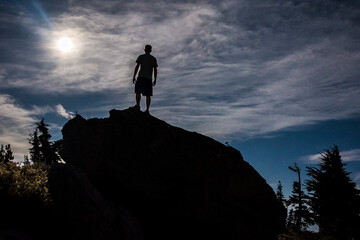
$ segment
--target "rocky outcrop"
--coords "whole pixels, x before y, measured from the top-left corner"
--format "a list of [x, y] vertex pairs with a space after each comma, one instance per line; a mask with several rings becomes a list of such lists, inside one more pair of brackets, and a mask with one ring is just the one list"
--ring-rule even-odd
[[131, 215], [124, 209], [105, 199], [90, 182], [84, 172], [79, 168], [66, 164], [56, 164], [52, 166], [49, 176], [50, 190], [52, 201], [52, 217], [58, 227], [52, 234], [52, 239], [78, 239], [97, 240], [101, 239], [108, 240], [115, 240], [119, 239], [130, 240], [143, 240], [142, 234], [135, 217]]
[[231, 147], [226, 146], [208, 137], [172, 126], [152, 116], [133, 109], [121, 110], [110, 110], [110, 118], [86, 120], [79, 115], [67, 123], [63, 128], [63, 148], [61, 155], [64, 160], [84, 170], [91, 181], [105, 198], [129, 210], [138, 220], [145, 239], [204, 239], [208, 238], [229, 239], [272, 239], [284, 227], [285, 209], [277, 200], [272, 189], [266, 182], [243, 158], [239, 151]]

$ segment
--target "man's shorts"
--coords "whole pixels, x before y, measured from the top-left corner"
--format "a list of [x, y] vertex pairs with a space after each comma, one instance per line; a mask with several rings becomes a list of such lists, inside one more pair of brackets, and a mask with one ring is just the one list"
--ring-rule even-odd
[[142, 94], [144, 96], [152, 96], [153, 92], [153, 89], [152, 80], [147, 78], [142, 77], [138, 77], [136, 82], [135, 85], [135, 93]]

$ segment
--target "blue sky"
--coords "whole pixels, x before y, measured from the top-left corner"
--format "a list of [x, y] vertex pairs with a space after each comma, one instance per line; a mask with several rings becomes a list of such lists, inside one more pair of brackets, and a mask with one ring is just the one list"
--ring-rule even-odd
[[[360, 185], [360, 85], [360, 5], [358, 1], [297, 1], [293, 0], [245, 1], [238, 0], [210, 1], [87, 1], [66, 0], [56, 1], [22, 0], [0, 0], [0, 144], [11, 144], [17, 160], [21, 160], [29, 147], [26, 139], [34, 127], [34, 123], [44, 117], [51, 127], [51, 132], [55, 139], [61, 138], [61, 127], [77, 112], [86, 118], [107, 117], [110, 109], [123, 109], [134, 105], [132, 74], [137, 56], [143, 53], [144, 44], [151, 44], [159, 65], [158, 83], [155, 88], [151, 109], [153, 115], [174, 125], [210, 136], [223, 143], [227, 141], [232, 146], [240, 150], [247, 161], [274, 187], [280, 179], [287, 194], [296, 176], [286, 168], [296, 162], [303, 168], [318, 161], [316, 155], [337, 143], [353, 179]], [[67, 53], [59, 49], [58, 41], [63, 38], [69, 39], [73, 47]]]

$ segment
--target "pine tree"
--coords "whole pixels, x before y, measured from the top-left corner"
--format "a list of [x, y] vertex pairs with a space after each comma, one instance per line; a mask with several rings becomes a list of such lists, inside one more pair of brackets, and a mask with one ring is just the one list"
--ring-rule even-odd
[[29, 141], [32, 146], [32, 148], [30, 148], [30, 152], [31, 160], [36, 163], [37, 162], [42, 162], [48, 165], [52, 165], [51, 164], [59, 161], [59, 157], [56, 153], [55, 148], [57, 148], [57, 145], [53, 146], [55, 145], [50, 141], [51, 135], [50, 135], [48, 127], [49, 125], [44, 122], [44, 118], [38, 123], [36, 123], [36, 128], [34, 132], [30, 137]]
[[0, 162], [4, 162], [5, 160], [5, 152], [3, 144], [1, 144], [0, 149]]
[[286, 208], [286, 200], [283, 194], [282, 188], [283, 189], [281, 182], [279, 180], [277, 188], [276, 196], [279, 202], [281, 202]]
[[40, 144], [38, 136], [38, 131], [36, 128], [34, 132], [32, 135], [30, 135], [29, 143], [33, 146], [29, 149], [30, 151], [30, 158], [34, 163], [38, 163], [42, 161], [42, 158], [40, 150]]
[[53, 163], [57, 161], [56, 155], [52, 147], [50, 140], [51, 136], [49, 132], [48, 126], [50, 125], [46, 124], [45, 123], [43, 118], [37, 125], [37, 127], [41, 135], [39, 135], [39, 140], [42, 154], [43, 160], [46, 164], [50, 165]]
[[314, 213], [316, 222], [319, 226], [320, 233], [333, 236], [337, 239], [360, 239], [360, 214], [360, 198], [359, 191], [349, 177], [350, 173], [345, 170], [337, 145], [332, 148], [327, 150], [322, 154], [321, 161], [318, 165], [318, 167], [307, 167], [307, 175], [311, 178], [305, 182], [310, 195], [310, 199], [309, 203], [311, 208]]
[[309, 208], [307, 204], [309, 203], [307, 202], [308, 196], [302, 191], [301, 186], [302, 186], [301, 181], [301, 176], [300, 171], [301, 171], [297, 164], [295, 163], [294, 167], [289, 166], [290, 170], [297, 173], [298, 177], [298, 181], [294, 181], [293, 184], [293, 188], [292, 193], [289, 198], [288, 203], [290, 207], [292, 212], [292, 216], [288, 216], [292, 218], [290, 224], [295, 232], [299, 232], [306, 229], [309, 226], [313, 224], [313, 222]]
[[292, 229], [296, 228], [295, 227], [295, 223], [294, 210], [292, 209], [291, 208], [288, 214], [286, 224], [287, 228]]
[[13, 152], [11, 149], [11, 145], [9, 144], [5, 146], [5, 151], [4, 162], [6, 163], [14, 159]]
[[23, 164], [26, 165], [30, 165], [30, 161], [28, 155], [24, 155], [24, 159]]

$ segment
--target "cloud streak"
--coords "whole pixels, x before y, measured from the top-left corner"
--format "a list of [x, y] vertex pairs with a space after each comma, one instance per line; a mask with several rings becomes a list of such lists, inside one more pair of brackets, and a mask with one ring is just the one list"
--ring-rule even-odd
[[34, 115], [42, 110], [38, 108], [31, 110], [27, 110], [18, 105], [12, 97], [8, 95], [0, 94], [0, 110], [1, 114], [0, 119], [0, 143], [4, 145], [11, 144], [12, 149], [14, 153], [15, 160], [22, 160], [25, 154], [27, 154], [27, 150], [29, 147], [27, 139], [36, 121]]
[[[347, 162], [360, 161], [360, 149], [355, 149], [351, 150], [345, 151], [340, 152], [341, 157], [344, 162]], [[310, 155], [300, 158], [304, 161], [311, 164], [315, 164], [319, 163], [321, 158], [324, 153], [321, 153], [319, 154]]]
[[[72, 1], [66, 11], [51, 18], [53, 28], [38, 23], [26, 16], [17, 15], [16, 22], [33, 33], [32, 38], [7, 43], [7, 47], [13, 48], [23, 45], [33, 50], [15, 51], [13, 61], [0, 62], [0, 77], [4, 89], [16, 88], [47, 94], [74, 95], [98, 92], [111, 94], [115, 92], [122, 93], [117, 102], [126, 102], [133, 91], [131, 79], [135, 58], [142, 53], [143, 44], [151, 43], [159, 63], [159, 77], [152, 108], [155, 115], [175, 125], [207, 134], [218, 139], [247, 139], [258, 136], [268, 136], [276, 132], [328, 120], [351, 118], [360, 114], [360, 88], [358, 82], [359, 76], [360, 46], [358, 42], [360, 29], [354, 17], [359, 9], [345, 3], [341, 9], [334, 3], [323, 3], [315, 1], [297, 4], [287, 1], [281, 3], [274, 1], [228, 1], [191, 4], [177, 1], [164, 1], [156, 3], [144, 3], [125, 1], [104, 1], [100, 6], [95, 0], [79, 3]], [[56, 40], [63, 36], [73, 39], [75, 51], [67, 55], [55, 49]], [[57, 105], [56, 111], [63, 117], [70, 118], [71, 114]], [[4, 23], [9, 18], [0, 18]]]
[[67, 111], [61, 104], [57, 104], [59, 105], [56, 105], [56, 112], [61, 116], [65, 118], [70, 119], [74, 117], [74, 113]]

